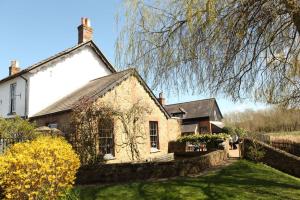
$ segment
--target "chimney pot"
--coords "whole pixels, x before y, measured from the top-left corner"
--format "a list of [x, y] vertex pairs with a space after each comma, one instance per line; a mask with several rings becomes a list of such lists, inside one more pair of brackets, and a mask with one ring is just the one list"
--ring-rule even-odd
[[82, 17], [81, 20], [81, 24], [82, 25], [78, 26], [78, 44], [79, 44], [92, 40], [93, 34], [93, 30], [91, 26], [91, 24], [89, 18]]
[[163, 98], [163, 92], [160, 92], [159, 94], [159, 98]]
[[163, 92], [160, 92], [159, 95], [158, 102], [159, 100], [160, 104], [164, 106], [165, 104], [165, 98], [163, 96]]
[[13, 75], [19, 72], [20, 72], [19, 62], [17, 60], [13, 60], [12, 59], [11, 64], [9, 68], [9, 76]]

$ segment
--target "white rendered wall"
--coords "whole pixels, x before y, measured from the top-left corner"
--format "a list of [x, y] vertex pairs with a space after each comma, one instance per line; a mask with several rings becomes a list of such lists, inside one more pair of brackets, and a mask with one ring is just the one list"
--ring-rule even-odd
[[0, 85], [0, 117], [5, 117], [5, 118], [9, 117], [13, 117], [12, 115], [8, 115], [10, 111], [10, 85], [14, 83], [16, 83], [16, 115], [23, 116], [25, 116], [25, 87], [26, 83], [25, 80], [20, 77], [17, 77], [13, 79], [8, 81], [1, 84]]
[[49, 63], [45, 66], [38, 69], [31, 74], [29, 80], [29, 105], [28, 116], [30, 117], [47, 107], [54, 103], [65, 96], [78, 89], [93, 79], [107, 75], [111, 74], [111, 73], [104, 64], [90, 47], [86, 46], [85, 48], [75, 51], [65, 57], [60, 59], [57, 61]]

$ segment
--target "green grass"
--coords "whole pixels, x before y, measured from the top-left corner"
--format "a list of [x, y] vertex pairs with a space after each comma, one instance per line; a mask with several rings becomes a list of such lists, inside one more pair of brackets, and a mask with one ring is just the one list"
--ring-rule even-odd
[[86, 200], [93, 199], [102, 200], [100, 199], [121, 200], [119, 199], [133, 200], [137, 199], [154, 200], [158, 199], [165, 200], [171, 200], [176, 199], [181, 200], [212, 199], [240, 199], [285, 199], [300, 199], [300, 179], [293, 177], [262, 164], [256, 164], [242, 160], [235, 163], [219, 171], [210, 173], [197, 178], [178, 178], [166, 181], [148, 182], [139, 182], [106, 186], [82, 186], [75, 189], [76, 193], [80, 194], [80, 199]]
[[294, 131], [290, 132], [278, 132], [266, 133], [267, 135], [274, 136], [290, 136], [288, 135], [293, 136], [300, 136], [300, 131]]

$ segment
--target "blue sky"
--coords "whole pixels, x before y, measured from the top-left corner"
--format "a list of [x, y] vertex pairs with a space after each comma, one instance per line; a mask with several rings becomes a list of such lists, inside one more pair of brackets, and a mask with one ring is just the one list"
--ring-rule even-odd
[[[89, 17], [94, 31], [94, 40], [104, 54], [113, 65], [114, 63], [114, 46], [117, 35], [117, 30], [115, 20], [116, 13], [120, 7], [120, 0], [32, 0], [0, 0], [0, 17], [1, 21], [0, 44], [0, 80], [8, 75], [8, 68], [11, 60], [18, 59], [22, 69], [56, 53], [77, 44], [77, 26], [79, 25], [81, 17]], [[241, 103], [234, 103], [227, 99], [220, 97], [216, 97], [221, 110], [224, 113], [250, 108], [255, 109], [260, 109], [266, 107], [262, 104], [255, 104], [249, 101]], [[205, 98], [209, 98], [209, 96], [197, 95], [181, 95], [181, 96], [169, 94], [166, 98], [168, 103], [173, 103], [193, 100]]]

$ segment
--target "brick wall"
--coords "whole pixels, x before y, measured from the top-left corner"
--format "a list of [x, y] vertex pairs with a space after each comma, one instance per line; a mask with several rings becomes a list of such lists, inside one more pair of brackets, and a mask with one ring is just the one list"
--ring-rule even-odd
[[206, 127], [208, 132], [208, 133], [212, 133], [212, 130], [211, 125], [209, 121], [209, 117], [207, 120], [203, 120], [199, 121], [199, 133], [201, 131], [201, 127]]
[[52, 114], [44, 116], [31, 119], [30, 120], [35, 123], [37, 127], [43, 126], [47, 126], [50, 123], [55, 123], [58, 125], [58, 129], [67, 134], [71, 134], [72, 132], [73, 131], [71, 125], [70, 127], [71, 117], [71, 113], [70, 111], [68, 112], [63, 112], [55, 114]]

